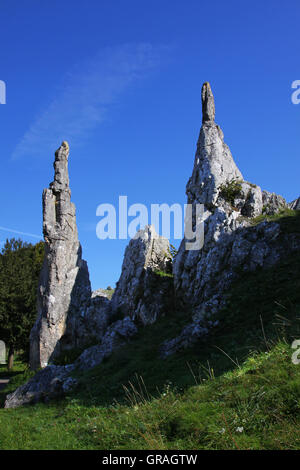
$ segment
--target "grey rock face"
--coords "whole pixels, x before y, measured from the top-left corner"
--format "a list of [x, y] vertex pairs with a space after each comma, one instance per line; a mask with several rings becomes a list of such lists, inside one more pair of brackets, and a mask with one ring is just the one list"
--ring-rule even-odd
[[[243, 220], [247, 217], [259, 215], [262, 209], [262, 194], [260, 188], [245, 181], [234, 161], [228, 147], [224, 142], [223, 132], [213, 120], [214, 114], [209, 110], [214, 109], [212, 92], [209, 86], [209, 100], [206, 99], [208, 87], [204, 83], [202, 91], [203, 122], [198, 140], [192, 177], [188, 180], [186, 191], [189, 203], [193, 205], [198, 204], [204, 204], [204, 245], [202, 250], [189, 251], [185, 250], [185, 239], [181, 244], [175, 260], [173, 269], [175, 282], [175, 287], [177, 294], [193, 306], [199, 306], [203, 301], [203, 297], [208, 290], [208, 286], [216, 273], [220, 273], [227, 261], [226, 256], [227, 252], [226, 247], [232, 234], [240, 227], [248, 223]], [[208, 121], [206, 115], [210, 115], [210, 119]]]
[[6, 397], [5, 408], [16, 408], [28, 404], [35, 404], [42, 401], [47, 402], [53, 399], [61, 397], [74, 390], [79, 382], [70, 375], [77, 369], [82, 370], [88, 370], [98, 365], [114, 351], [125, 345], [137, 332], [137, 327], [129, 317], [122, 319], [111, 324], [105, 331], [101, 339], [100, 344], [87, 348], [79, 357], [74, 364], [63, 366], [49, 365], [43, 369], [36, 373], [36, 375], [25, 384], [19, 387], [11, 394]]
[[[109, 295], [108, 290], [107, 290], [100, 288], [95, 291], [92, 292], [92, 298], [105, 298], [110, 299], [111, 297], [111, 295]], [[111, 291], [112, 293], [112, 288]]]
[[296, 210], [300, 210], [300, 197], [298, 198], [292, 202], [288, 204], [288, 207], [291, 209]]
[[262, 192], [260, 187], [255, 185], [248, 182], [243, 181], [241, 184], [241, 193], [234, 200], [234, 206], [240, 211], [243, 216], [248, 217], [255, 217], [261, 214], [263, 205], [263, 201]]
[[70, 373], [76, 368], [72, 365], [66, 366], [57, 366], [51, 365], [38, 372], [34, 377], [25, 384], [17, 389], [11, 394], [7, 395], [4, 407], [7, 408], [15, 408], [27, 404], [34, 404], [40, 401], [46, 401], [63, 396], [66, 393], [71, 391], [77, 385], [77, 381], [70, 377]]
[[186, 305], [191, 307], [195, 314], [192, 323], [183, 330], [180, 336], [164, 344], [162, 354], [165, 355], [190, 343], [207, 332], [207, 324], [203, 327], [203, 320], [207, 315], [212, 317], [222, 305], [224, 293], [234, 279], [236, 267], [247, 270], [255, 270], [258, 266], [267, 267], [276, 263], [280, 258], [293, 251], [299, 249], [299, 241], [291, 234], [289, 238], [280, 233], [280, 224], [263, 223], [256, 227], [252, 227], [251, 219], [260, 215], [266, 207], [267, 214], [275, 213], [286, 206], [285, 200], [280, 196], [263, 191], [257, 186], [244, 180], [232, 157], [229, 149], [224, 142], [222, 130], [214, 123], [214, 107], [211, 89], [205, 84], [202, 91], [203, 122], [198, 142], [193, 172], [186, 189], [188, 202], [194, 206], [199, 203], [204, 205], [204, 245], [201, 250], [189, 251], [185, 249], [185, 239], [181, 244], [173, 268], [176, 294]]
[[69, 147], [67, 143], [63, 142], [60, 148], [56, 151], [54, 166], [55, 171], [54, 180], [50, 185], [49, 189], [45, 189], [43, 193], [43, 230], [45, 242], [45, 257], [38, 288], [38, 313], [37, 320], [31, 332], [30, 339], [30, 364], [33, 369], [44, 367], [64, 349], [76, 347], [80, 342], [80, 328], [82, 321], [82, 313], [89, 301], [91, 292], [87, 263], [82, 258], [82, 252], [78, 237], [74, 205], [71, 201], [71, 192], [69, 186], [68, 165]]
[[84, 351], [74, 363], [65, 366], [49, 365], [43, 369], [36, 373], [36, 375], [25, 384], [19, 387], [11, 394], [6, 397], [5, 408], [16, 408], [28, 404], [35, 404], [42, 401], [47, 402], [53, 399], [61, 397], [74, 390], [79, 382], [70, 375], [77, 369], [82, 370], [88, 370], [98, 365], [114, 351], [125, 345], [138, 331], [136, 326], [130, 318], [127, 317], [122, 320], [116, 321], [106, 328], [99, 344], [85, 349]]
[[157, 286], [154, 286], [155, 271], [166, 271], [170, 269], [171, 261], [171, 257], [169, 247], [169, 241], [165, 238], [158, 235], [153, 226], [147, 225], [144, 230], [140, 230], [130, 242], [126, 249], [123, 262], [121, 275], [111, 301], [112, 308], [113, 312], [119, 312], [124, 316], [128, 316], [134, 320], [140, 320], [144, 325], [153, 323], [161, 313], [164, 307], [163, 302], [164, 292], [163, 283], [161, 291], [157, 290]]
[[76, 361], [75, 366], [82, 370], [86, 370], [94, 367], [98, 365], [115, 350], [125, 345], [137, 332], [137, 327], [129, 317], [127, 317], [122, 320], [117, 321], [108, 327], [99, 345], [96, 345], [86, 349]]
[[160, 350], [160, 355], [163, 359], [179, 351], [189, 347], [197, 341], [202, 338], [209, 334], [211, 329], [219, 323], [217, 321], [207, 320], [205, 321], [202, 317], [198, 320], [194, 315], [194, 321], [183, 328], [183, 329], [179, 336], [172, 339], [166, 341], [161, 345]]
[[101, 340], [105, 332], [107, 327], [111, 322], [111, 303], [110, 299], [103, 295], [103, 289], [98, 290], [93, 292], [90, 300], [86, 306], [85, 310], [82, 311], [81, 340], [82, 345], [94, 343]]
[[249, 227], [251, 218], [261, 214], [265, 205], [270, 212], [274, 213], [286, 206], [285, 200], [280, 196], [263, 191], [260, 187], [244, 180], [232, 157], [230, 150], [224, 142], [223, 133], [214, 121], [214, 109], [213, 96], [209, 86], [204, 83], [202, 91], [203, 122], [197, 146], [192, 176], [188, 182], [186, 191], [189, 203], [193, 205], [198, 204], [204, 204], [204, 247], [200, 251], [185, 251], [185, 239], [181, 244], [173, 266], [176, 292], [193, 306], [199, 306], [212, 295], [210, 284], [215, 285], [218, 277], [225, 286], [232, 276], [230, 272], [224, 276], [224, 268], [232, 263], [236, 266], [244, 262], [246, 249], [251, 250], [251, 242], [240, 236], [244, 228]]
[[215, 106], [214, 99], [210, 85], [207, 81], [206, 83], [203, 84], [201, 95], [202, 101], [202, 114], [203, 116], [202, 123], [211, 121], [213, 122], [215, 119]]
[[[186, 303], [193, 302], [192, 307], [194, 313], [192, 321], [182, 331], [179, 336], [162, 344], [161, 353], [163, 357], [185, 348], [204, 336], [215, 326], [214, 316], [226, 303], [226, 293], [232, 282], [238, 275], [236, 269], [242, 269], [246, 271], [254, 271], [258, 268], [266, 269], [275, 265], [286, 257], [300, 250], [300, 240], [298, 234], [282, 232], [279, 223], [265, 221], [256, 226], [244, 225], [229, 233], [223, 233], [207, 253], [203, 253], [203, 257], [199, 259], [197, 255], [193, 255], [196, 262], [194, 266], [188, 256], [185, 262], [184, 275], [182, 286], [186, 289], [187, 293]], [[186, 265], [188, 259], [190, 264]]]
[[269, 215], [273, 215], [280, 210], [286, 208], [287, 206], [286, 200], [281, 196], [264, 190], [262, 193], [263, 201], [263, 212]]
[[203, 123], [200, 131], [192, 176], [188, 182], [186, 190], [189, 203], [197, 202], [204, 205], [208, 208], [212, 208], [216, 206], [221, 190], [221, 185], [232, 180], [243, 181], [243, 177], [234, 162], [229, 149], [225, 143], [223, 133], [219, 126], [211, 121]]

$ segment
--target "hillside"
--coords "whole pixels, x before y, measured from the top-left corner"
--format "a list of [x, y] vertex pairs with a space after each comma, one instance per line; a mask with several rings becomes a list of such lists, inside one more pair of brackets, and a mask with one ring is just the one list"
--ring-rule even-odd
[[[159, 351], [162, 341], [174, 337], [189, 320], [190, 313], [172, 309], [154, 324], [141, 328], [132, 341], [92, 370], [75, 375], [79, 382], [77, 388], [64, 399], [10, 410], [0, 409], [0, 440], [2, 449], [209, 449], [300, 449], [300, 366], [292, 363], [292, 340], [300, 338], [300, 252], [267, 269], [258, 269], [253, 272], [241, 272], [226, 296], [226, 304], [217, 315], [218, 325], [197, 344], [164, 359], [160, 357]], [[300, 233], [300, 213], [289, 211], [275, 217], [285, 232]], [[28, 379], [28, 371], [12, 378], [5, 394], [13, 390]], [[5, 393], [1, 391], [2, 404]], [[260, 218], [252, 223], [261, 223]]]

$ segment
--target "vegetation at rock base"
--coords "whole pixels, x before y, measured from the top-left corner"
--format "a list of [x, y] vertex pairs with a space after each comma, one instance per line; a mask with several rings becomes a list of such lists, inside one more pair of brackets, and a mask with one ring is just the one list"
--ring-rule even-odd
[[157, 270], [156, 272], [155, 270], [155, 275], [159, 276], [163, 278], [164, 277], [168, 277], [173, 278], [173, 274], [159, 270]]
[[23, 350], [25, 359], [28, 359], [29, 345], [29, 334], [36, 318], [36, 293], [38, 284], [38, 280], [43, 261], [44, 253], [44, 245], [42, 241], [34, 245], [30, 244], [14, 239], [7, 240], [0, 254], [0, 338], [5, 341], [9, 351], [8, 364], [9, 370], [12, 366], [14, 352], [17, 350]]
[[103, 295], [107, 296], [110, 300], [111, 299], [115, 290], [116, 289], [112, 289], [109, 285], [106, 289], [103, 289]]
[[265, 221], [270, 222], [278, 222], [282, 227], [285, 232], [296, 233], [300, 233], [300, 211], [286, 208], [273, 215], [263, 214], [259, 216], [252, 219], [251, 220], [252, 225], [257, 225], [260, 223]]
[[299, 366], [292, 364], [290, 346], [282, 341], [267, 352], [250, 355], [245, 363], [217, 378], [212, 375], [202, 379], [200, 383], [189, 387], [182, 393], [167, 385], [159, 396], [153, 398], [144, 386], [142, 379], [135, 386], [129, 384], [126, 388], [127, 404], [114, 403], [109, 406], [84, 404], [76, 398], [69, 398], [59, 402], [46, 405], [40, 404], [15, 410], [0, 410], [0, 440], [2, 449], [192, 449], [300, 449], [299, 402], [300, 372]]
[[241, 193], [242, 188], [241, 183], [238, 179], [233, 179], [219, 186], [219, 188], [221, 197], [222, 197], [228, 202], [232, 205], [234, 205], [234, 201], [236, 197], [238, 197]]

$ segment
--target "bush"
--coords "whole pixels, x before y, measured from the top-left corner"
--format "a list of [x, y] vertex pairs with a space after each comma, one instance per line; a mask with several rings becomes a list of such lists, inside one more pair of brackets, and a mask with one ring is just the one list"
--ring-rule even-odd
[[233, 179], [223, 184], [219, 187], [221, 197], [222, 197], [233, 206], [234, 202], [235, 198], [241, 195], [242, 188], [241, 183], [239, 180], [233, 178]]

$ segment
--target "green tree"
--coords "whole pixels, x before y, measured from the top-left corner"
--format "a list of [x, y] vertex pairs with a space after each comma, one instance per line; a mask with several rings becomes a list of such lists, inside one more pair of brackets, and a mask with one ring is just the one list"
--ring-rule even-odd
[[7, 240], [0, 254], [0, 338], [4, 340], [8, 347], [8, 370], [13, 367], [14, 354], [16, 350], [22, 350], [27, 357], [29, 352], [29, 335], [36, 317], [36, 304], [38, 280], [44, 256], [44, 243], [40, 242], [34, 245], [14, 239]]

